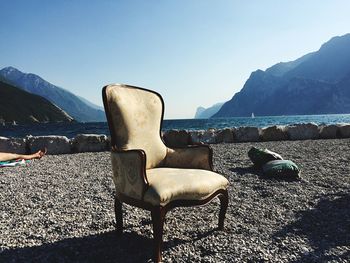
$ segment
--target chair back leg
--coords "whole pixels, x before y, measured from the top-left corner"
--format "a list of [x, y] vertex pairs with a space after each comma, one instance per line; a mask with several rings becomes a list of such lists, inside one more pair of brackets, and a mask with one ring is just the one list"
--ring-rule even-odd
[[115, 210], [116, 224], [116, 228], [117, 234], [122, 234], [123, 228], [123, 223], [122, 208], [122, 204], [116, 196], [115, 199]]
[[157, 262], [161, 262], [162, 260], [162, 255], [163, 235], [163, 227], [165, 218], [166, 210], [159, 206], [157, 206], [151, 210], [152, 222], [153, 226], [154, 244], [154, 261]]
[[225, 216], [227, 210], [228, 204], [228, 192], [226, 189], [225, 191], [220, 194], [219, 194], [218, 198], [220, 199], [220, 206], [219, 219], [218, 228], [219, 230], [223, 230], [224, 226], [224, 222]]

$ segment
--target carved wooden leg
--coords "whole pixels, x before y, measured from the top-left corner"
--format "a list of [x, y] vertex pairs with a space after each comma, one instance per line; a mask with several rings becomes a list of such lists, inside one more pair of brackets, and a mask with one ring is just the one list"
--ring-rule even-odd
[[227, 190], [218, 196], [220, 200], [220, 206], [219, 221], [218, 228], [219, 230], [223, 230], [224, 226], [224, 222], [225, 216], [227, 210], [228, 204], [228, 194]]
[[157, 262], [161, 262], [162, 260], [162, 248], [163, 238], [162, 240], [163, 234], [163, 228], [165, 216], [165, 210], [160, 207], [155, 207], [151, 212], [153, 226], [154, 244], [154, 261]]
[[115, 199], [115, 210], [116, 224], [116, 228], [117, 234], [122, 234], [123, 229], [123, 225], [122, 208], [122, 204], [116, 196]]

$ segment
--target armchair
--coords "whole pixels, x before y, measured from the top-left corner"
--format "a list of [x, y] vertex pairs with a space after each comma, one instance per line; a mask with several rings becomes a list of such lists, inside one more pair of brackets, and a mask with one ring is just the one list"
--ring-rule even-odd
[[166, 147], [161, 137], [161, 125], [164, 113], [164, 103], [162, 98], [157, 92], [127, 85], [113, 84], [104, 87], [102, 93], [104, 105], [111, 136], [111, 143], [112, 147], [111, 158], [113, 173], [113, 179], [116, 189], [115, 203], [116, 229], [120, 235], [123, 227], [122, 210], [122, 203], [124, 203], [151, 211], [154, 240], [154, 260], [159, 263], [162, 259], [162, 246], [163, 226], [166, 213], [171, 209], [182, 206], [194, 206], [206, 204], [216, 197], [220, 198], [220, 207], [218, 229], [224, 229], [224, 219], [228, 204], [228, 182], [226, 178], [214, 172], [212, 168], [212, 149], [205, 145], [191, 146], [173, 149]]

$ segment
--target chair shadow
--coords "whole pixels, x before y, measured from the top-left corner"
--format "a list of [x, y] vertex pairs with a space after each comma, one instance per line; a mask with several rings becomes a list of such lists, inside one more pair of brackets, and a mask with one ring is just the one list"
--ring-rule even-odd
[[[153, 250], [153, 238], [149, 238], [132, 232], [124, 233], [118, 236], [116, 231], [111, 231], [94, 235], [83, 237], [66, 239], [52, 243], [44, 244], [39, 246], [0, 250], [0, 262], [44, 262], [58, 262], [71, 263], [82, 262], [86, 263], [99, 262], [103, 263], [114, 262], [131, 262], [135, 263], [140, 262], [152, 262]], [[196, 233], [196, 237], [191, 240], [185, 240], [177, 238], [170, 239], [163, 244], [163, 251], [181, 244], [190, 243], [194, 241], [199, 240], [213, 234], [216, 229], [212, 229], [202, 233]], [[148, 222], [143, 223], [148, 225]]]
[[115, 231], [103, 233], [79, 238], [71, 238], [55, 242], [34, 247], [16, 248], [3, 251], [0, 255], [0, 261], [3, 262], [105, 262], [148, 262], [152, 257], [153, 240], [134, 233], [124, 233], [118, 236]]
[[[280, 231], [276, 233], [273, 237], [274, 242], [278, 242], [282, 239], [292, 235], [300, 236], [302, 238], [306, 237], [313, 250], [308, 252], [301, 253], [298, 259], [295, 260], [294, 263], [309, 262], [328, 262], [333, 260], [338, 261], [345, 260], [344, 262], [350, 262], [350, 252], [349, 248], [350, 244], [350, 193], [337, 193], [339, 194], [334, 194], [322, 196], [320, 200], [314, 208], [306, 211], [301, 212], [297, 215], [298, 220], [291, 224], [285, 227]], [[343, 251], [338, 251], [340, 247]]]

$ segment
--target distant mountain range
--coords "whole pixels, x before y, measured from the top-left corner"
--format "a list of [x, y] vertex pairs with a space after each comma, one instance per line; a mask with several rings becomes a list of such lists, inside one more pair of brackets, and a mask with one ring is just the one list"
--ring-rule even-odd
[[249, 117], [253, 112], [255, 116], [284, 115], [319, 114], [350, 113], [350, 34], [333, 38], [321, 46], [318, 51], [305, 55], [298, 59], [290, 62], [282, 62], [272, 66], [264, 71], [258, 70], [252, 73], [244, 85], [240, 92], [236, 93], [229, 102], [228, 100], [213, 117], [233, 117], [244, 116]]
[[194, 119], [204, 119], [209, 118], [219, 111], [221, 107], [224, 103], [217, 103], [212, 106], [208, 108], [201, 107], [201, 106], [197, 108]]
[[40, 96], [29, 93], [4, 82], [0, 81], [0, 123], [21, 123], [44, 122], [70, 122], [74, 119], [61, 109], [50, 102], [46, 99]]
[[42, 96], [65, 111], [76, 120], [80, 122], [95, 122], [106, 121], [105, 114], [102, 107], [93, 104], [85, 99], [70, 92], [62, 88], [56, 86], [48, 82], [35, 74], [28, 73], [24, 73], [13, 67], [7, 67], [0, 70], [0, 80], [30, 93]]

